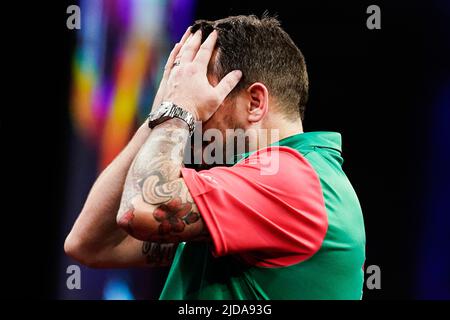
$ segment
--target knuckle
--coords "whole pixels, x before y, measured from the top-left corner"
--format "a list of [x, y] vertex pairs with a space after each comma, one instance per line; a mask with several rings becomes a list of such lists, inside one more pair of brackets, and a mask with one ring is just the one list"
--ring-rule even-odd
[[211, 94], [207, 96], [206, 99], [208, 105], [214, 105], [218, 104], [219, 100], [219, 97], [215, 94]]
[[211, 50], [211, 46], [209, 44], [205, 43], [203, 44], [202, 44], [199, 50], [204, 52], [207, 51]]
[[184, 71], [185, 71], [187, 75], [192, 75], [196, 74], [198, 70], [198, 66], [194, 63], [191, 63], [189, 64], [184, 67]]
[[189, 51], [193, 50], [194, 46], [192, 42], [193, 41], [190, 41], [184, 45], [184, 49], [187, 51]]
[[232, 77], [228, 77], [225, 82], [225, 84], [227, 87], [228, 88], [233, 86], [235, 81], [236, 80]]
[[171, 78], [175, 78], [175, 79], [179, 77], [180, 73], [180, 68], [173, 68], [171, 71], [170, 76]]

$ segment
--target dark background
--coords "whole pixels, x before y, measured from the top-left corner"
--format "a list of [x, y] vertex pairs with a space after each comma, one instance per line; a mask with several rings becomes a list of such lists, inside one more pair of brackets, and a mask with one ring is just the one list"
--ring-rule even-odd
[[[265, 10], [278, 15], [285, 29], [299, 46], [306, 58], [310, 79], [310, 98], [304, 124], [306, 131], [319, 130], [340, 131], [343, 136], [344, 168], [359, 195], [364, 214], [367, 237], [367, 265], [379, 265], [382, 273], [382, 290], [364, 291], [366, 299], [449, 299], [449, 274], [435, 265], [448, 265], [448, 236], [435, 237], [446, 233], [449, 221], [446, 201], [436, 201], [436, 189], [444, 199], [450, 194], [448, 186], [448, 147], [449, 100], [438, 96], [449, 97], [449, 27], [450, 5], [435, 1], [376, 1], [372, 2], [332, 1], [258, 1], [198, 1], [196, 18], [215, 19], [237, 14], [262, 14]], [[6, 53], [11, 56], [4, 60], [4, 80], [8, 85], [1, 118], [2, 159], [5, 191], [4, 196], [2, 265], [5, 270], [2, 280], [10, 297], [56, 298], [60, 268], [58, 261], [65, 235], [61, 233], [61, 211], [64, 206], [64, 188], [69, 163], [67, 142], [71, 133], [68, 105], [70, 90], [72, 53], [75, 45], [75, 32], [66, 29], [66, 8], [77, 1], [55, 1], [5, 9]], [[374, 3], [381, 7], [382, 30], [366, 29], [366, 7]], [[165, 271], [161, 271], [161, 284]]]

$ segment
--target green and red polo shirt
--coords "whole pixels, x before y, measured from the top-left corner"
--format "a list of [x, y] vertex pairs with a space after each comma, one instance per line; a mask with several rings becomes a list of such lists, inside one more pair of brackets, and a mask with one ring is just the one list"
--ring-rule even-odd
[[210, 233], [212, 241], [180, 243], [160, 299], [358, 299], [362, 298], [363, 276], [363, 265], [365, 258], [365, 233], [362, 213], [356, 193], [342, 169], [341, 134], [329, 132], [309, 132], [291, 136], [246, 156], [232, 167], [219, 167], [197, 172], [191, 169], [182, 169], [183, 177]]

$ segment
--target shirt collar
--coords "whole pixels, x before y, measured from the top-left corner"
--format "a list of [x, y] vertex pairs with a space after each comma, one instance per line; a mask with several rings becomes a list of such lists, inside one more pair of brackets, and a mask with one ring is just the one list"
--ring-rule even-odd
[[280, 146], [286, 146], [294, 148], [309, 147], [314, 147], [327, 148], [334, 149], [342, 153], [342, 138], [340, 133], [334, 132], [316, 131], [318, 132], [309, 132], [296, 134], [285, 138], [271, 145]]
[[[342, 138], [340, 133], [334, 132], [318, 131], [313, 132], [309, 132], [296, 134], [282, 139], [270, 145], [273, 146], [284, 146], [289, 147], [295, 149], [314, 148], [316, 147], [333, 149], [341, 153], [342, 151]], [[246, 153], [235, 156], [235, 163], [251, 155], [254, 151]]]

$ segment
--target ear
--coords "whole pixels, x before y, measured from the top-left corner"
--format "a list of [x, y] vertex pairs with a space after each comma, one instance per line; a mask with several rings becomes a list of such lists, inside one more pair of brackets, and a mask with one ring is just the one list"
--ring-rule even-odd
[[258, 122], [262, 120], [268, 112], [269, 96], [267, 87], [263, 83], [256, 82], [251, 85], [247, 90], [249, 98], [250, 98], [250, 102], [248, 106], [248, 122]]

